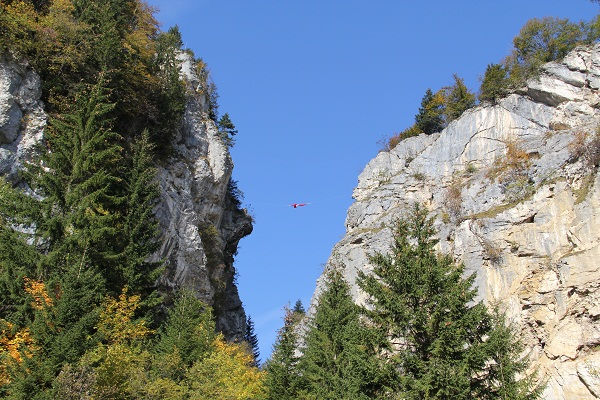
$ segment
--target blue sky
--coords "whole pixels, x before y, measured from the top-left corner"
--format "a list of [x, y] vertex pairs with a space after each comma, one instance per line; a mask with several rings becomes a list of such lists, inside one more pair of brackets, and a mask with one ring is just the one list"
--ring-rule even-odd
[[[232, 154], [235, 165], [234, 176], [245, 195], [245, 204], [255, 217], [254, 233], [241, 241], [236, 263], [239, 290], [246, 311], [255, 321], [263, 362], [270, 353], [278, 329], [282, 323], [282, 307], [299, 299], [308, 306], [318, 276], [333, 246], [344, 234], [344, 220], [359, 173], [380, 148], [379, 140], [411, 125], [425, 90], [452, 84], [452, 73], [458, 73], [472, 90], [476, 90], [487, 64], [500, 61], [512, 48], [512, 39], [527, 20], [533, 17], [556, 16], [574, 20], [589, 19], [597, 13], [598, 7], [587, 0], [470, 0], [417, 2], [396, 0], [151, 0], [150, 4], [160, 8], [157, 17], [165, 30], [173, 24], [179, 25], [185, 44], [208, 64], [220, 95], [220, 111], [229, 113], [239, 132]], [[293, 209], [287, 205], [294, 202], [311, 202], [307, 207]]]

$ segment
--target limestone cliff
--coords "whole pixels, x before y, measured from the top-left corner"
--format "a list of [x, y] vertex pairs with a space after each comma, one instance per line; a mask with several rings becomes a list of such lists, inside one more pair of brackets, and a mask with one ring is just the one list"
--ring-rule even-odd
[[[181, 65], [181, 77], [187, 88], [187, 99], [183, 121], [180, 127], [176, 127], [172, 156], [158, 167], [158, 178], [161, 191], [156, 211], [161, 230], [161, 248], [153, 258], [166, 261], [166, 271], [159, 284], [170, 291], [183, 287], [191, 288], [199, 297], [214, 308], [218, 328], [230, 339], [240, 339], [245, 332], [245, 315], [234, 281], [233, 257], [240, 239], [252, 232], [252, 219], [239, 205], [228, 189], [233, 166], [227, 147], [219, 136], [216, 126], [209, 116], [206, 96], [202, 93], [204, 82], [196, 75], [192, 57], [182, 52], [179, 57]], [[42, 142], [47, 119], [41, 99], [41, 84], [39, 76], [26, 65], [0, 58], [0, 173], [18, 184], [18, 172], [23, 162], [35, 156], [36, 147]]]
[[[369, 271], [368, 254], [387, 250], [391, 243], [391, 226], [415, 201], [425, 204], [436, 218], [440, 241], [438, 250], [451, 254], [465, 265], [468, 272], [476, 272], [479, 297], [488, 303], [499, 301], [521, 334], [534, 365], [548, 382], [543, 399], [591, 399], [600, 397], [600, 177], [597, 170], [600, 141], [595, 135], [600, 121], [600, 44], [592, 48], [577, 48], [562, 61], [546, 64], [539, 77], [528, 81], [526, 86], [493, 105], [482, 105], [467, 111], [440, 133], [409, 138], [390, 151], [379, 153], [360, 174], [353, 196], [356, 201], [347, 212], [345, 237], [335, 245], [326, 268], [342, 268], [357, 302], [365, 300], [355, 284], [357, 271]], [[313, 301], [323, 287], [320, 277]]]

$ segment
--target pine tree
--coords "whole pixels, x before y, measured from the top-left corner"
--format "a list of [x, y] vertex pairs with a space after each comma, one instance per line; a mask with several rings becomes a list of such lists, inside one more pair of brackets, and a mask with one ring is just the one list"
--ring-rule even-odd
[[115, 105], [108, 103], [102, 80], [90, 91], [80, 96], [75, 112], [65, 115], [61, 118], [52, 120], [47, 138], [49, 151], [43, 154], [41, 165], [30, 165], [28, 173], [31, 179], [31, 185], [43, 198], [40, 202], [40, 211], [35, 214], [36, 234], [42, 237], [47, 249], [42, 277], [59, 276], [63, 269], [76, 264], [82, 269], [86, 268], [97, 269], [105, 278], [115, 293], [119, 292], [118, 256], [121, 245], [118, 233], [122, 220], [121, 210], [125, 199], [121, 188], [123, 183], [119, 164], [122, 158], [121, 136], [111, 130], [111, 122], [107, 115]]
[[254, 360], [252, 364], [254, 367], [258, 367], [260, 364], [260, 354], [257, 335], [255, 333], [254, 323], [249, 315], [246, 322], [246, 331], [244, 337], [244, 341], [248, 344], [249, 350], [250, 350]]
[[173, 308], [169, 311], [168, 318], [159, 331], [159, 339], [156, 346], [156, 351], [161, 355], [169, 356], [176, 352], [181, 361], [177, 367], [179, 371], [174, 371], [175, 374], [184, 372], [185, 369], [204, 356], [210, 349], [211, 344], [216, 337], [215, 326], [210, 308], [201, 301], [195, 297], [193, 293], [187, 290], [183, 290], [178, 294]]
[[360, 323], [359, 307], [352, 301], [348, 284], [344, 280], [340, 272], [334, 269], [326, 274], [326, 287], [319, 297], [314, 314], [309, 320], [304, 351], [299, 367], [306, 384], [305, 394], [307, 399], [332, 400], [354, 400], [374, 398], [379, 389], [379, 379], [380, 369], [375, 355], [367, 350], [370, 346], [369, 331]]
[[508, 85], [508, 81], [506, 69], [501, 64], [489, 64], [486, 69], [480, 88], [479, 100], [482, 102], [488, 102], [495, 104], [498, 99], [507, 93]]
[[126, 187], [126, 198], [124, 214], [123, 238], [124, 248], [119, 266], [122, 276], [122, 285], [127, 286], [144, 295], [143, 302], [148, 303], [147, 298], [155, 288], [155, 283], [162, 271], [160, 263], [148, 261], [148, 256], [154, 253], [159, 247], [158, 239], [158, 224], [153, 210], [159, 195], [159, 190], [156, 178], [156, 170], [153, 165], [153, 156], [154, 146], [150, 140], [149, 133], [145, 130], [140, 137], [133, 144], [130, 159], [130, 167], [125, 175]]
[[268, 393], [267, 400], [296, 400], [300, 389], [302, 385], [302, 382], [298, 367], [299, 356], [297, 352], [297, 347], [298, 335], [296, 330], [298, 318], [287, 308], [284, 318], [284, 325], [278, 332], [277, 339], [274, 345], [272, 354], [269, 360], [265, 364], [265, 369], [267, 372], [265, 383]]
[[223, 141], [228, 147], [232, 147], [234, 145], [235, 141], [234, 137], [238, 132], [235, 127], [228, 114], [229, 113], [225, 113], [219, 120], [217, 124], [220, 137]]
[[292, 310], [293, 313], [304, 315], [306, 311], [300, 299], [298, 299], [295, 304]]
[[474, 274], [463, 279], [464, 266], [455, 264], [450, 257], [436, 254], [433, 221], [427, 217], [427, 211], [416, 205], [411, 218], [398, 221], [393, 248], [389, 255], [378, 253], [371, 258], [373, 275], [360, 274], [359, 285], [369, 296], [371, 306], [363, 311], [373, 325], [373, 334], [378, 337], [384, 353], [390, 352], [385, 364], [396, 372], [390, 386], [401, 398], [408, 399], [519, 399], [536, 399], [540, 391], [533, 387], [530, 379], [517, 380], [517, 376], [525, 371], [527, 363], [519, 358], [520, 346], [510, 330], [503, 325], [501, 319], [495, 319], [482, 303], [474, 303], [477, 291], [473, 288]]
[[444, 121], [443, 117], [444, 109], [444, 100], [441, 92], [434, 93], [428, 88], [422, 99], [418, 114], [415, 117], [416, 127], [421, 131], [427, 134], [432, 134], [441, 131], [444, 126]]
[[453, 76], [455, 82], [447, 91], [445, 102], [445, 110], [446, 122], [448, 123], [460, 117], [463, 112], [475, 105], [475, 95], [469, 91], [464, 82], [456, 73]]

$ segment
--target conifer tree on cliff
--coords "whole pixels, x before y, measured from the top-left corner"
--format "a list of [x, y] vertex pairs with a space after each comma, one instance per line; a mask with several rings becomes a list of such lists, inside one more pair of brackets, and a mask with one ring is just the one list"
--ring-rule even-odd
[[533, 386], [531, 377], [526, 377], [519, 381], [516, 377], [526, 370], [527, 363], [520, 358], [521, 345], [501, 317], [489, 312], [481, 302], [474, 303], [477, 290], [473, 288], [474, 274], [463, 279], [464, 266], [453, 262], [449, 256], [439, 255], [433, 250], [437, 240], [431, 239], [435, 232], [425, 209], [415, 206], [412, 217], [398, 221], [392, 251], [387, 255], [378, 253], [371, 257], [373, 275], [360, 274], [359, 285], [369, 296], [370, 306], [363, 311], [372, 324], [373, 334], [378, 337], [382, 354], [389, 354], [383, 362], [386, 367], [391, 367], [396, 376], [389, 383], [389, 390], [406, 400], [429, 399], [533, 399], [538, 398], [540, 389]]
[[425, 94], [422, 99], [418, 113], [415, 117], [415, 124], [419, 130], [429, 135], [442, 130], [444, 126], [444, 121], [443, 117], [444, 111], [444, 98], [442, 92], [433, 93], [431, 89], [427, 89]]
[[246, 322], [246, 331], [244, 337], [244, 341], [247, 343], [254, 360], [252, 364], [254, 367], [258, 367], [260, 363], [260, 354], [257, 336], [255, 332], [254, 323], [249, 315]]
[[304, 352], [299, 365], [306, 385], [305, 398], [309, 399], [344, 400], [355, 400], [375, 398], [378, 392], [381, 372], [375, 355], [367, 350], [370, 344], [369, 331], [361, 324], [359, 308], [352, 300], [349, 287], [338, 270], [333, 269], [326, 274], [326, 287], [319, 297], [314, 315], [310, 317]]

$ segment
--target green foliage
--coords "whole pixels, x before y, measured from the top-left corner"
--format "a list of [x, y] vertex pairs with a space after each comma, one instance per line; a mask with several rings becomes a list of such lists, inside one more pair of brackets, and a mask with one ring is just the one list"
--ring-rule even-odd
[[248, 345], [250, 351], [253, 357], [252, 365], [257, 368], [260, 364], [260, 355], [258, 342], [258, 338], [255, 332], [254, 323], [249, 315], [246, 321], [246, 331], [244, 335], [244, 340]]
[[244, 199], [244, 194], [238, 186], [238, 182], [234, 179], [230, 179], [228, 183], [227, 190], [228, 196], [231, 201], [237, 208], [241, 207], [243, 199]]
[[47, 252], [42, 273], [45, 277], [60, 273], [62, 268], [68, 269], [70, 265], [77, 264], [82, 269], [88, 268], [102, 272], [110, 287], [117, 292], [120, 279], [118, 275], [119, 230], [121, 219], [121, 208], [125, 200], [120, 188], [123, 182], [119, 172], [119, 161], [122, 155], [121, 137], [111, 130], [107, 115], [115, 106], [108, 102], [101, 83], [92, 88], [91, 93], [81, 96], [77, 110], [73, 113], [51, 121], [47, 142], [51, 151], [43, 154], [43, 168], [39, 165], [30, 165], [31, 186], [44, 198], [40, 201], [41, 211], [36, 222], [37, 234], [42, 236], [47, 244]]
[[415, 206], [411, 218], [400, 220], [396, 228], [393, 247], [389, 255], [378, 253], [371, 257], [373, 275], [360, 274], [359, 285], [369, 296], [369, 307], [363, 310], [385, 355], [382, 366], [394, 372], [394, 378], [389, 383], [390, 388], [402, 398], [409, 399], [505, 399], [532, 399], [539, 397], [539, 388], [535, 388], [529, 378], [517, 380], [518, 376], [526, 370], [527, 364], [519, 355], [521, 347], [510, 329], [505, 326], [501, 317], [490, 314], [482, 303], [474, 303], [476, 291], [473, 287], [475, 275], [463, 278], [464, 266], [455, 264], [450, 257], [436, 254], [433, 223], [423, 208]]
[[480, 88], [479, 99], [482, 102], [488, 102], [495, 104], [497, 100], [507, 93], [509, 83], [506, 70], [504, 66], [500, 64], [489, 64], [486, 69]]
[[235, 141], [234, 136], [239, 132], [235, 128], [235, 126], [231, 120], [228, 113], [225, 113], [219, 120], [217, 124], [219, 135], [223, 142], [226, 146], [231, 147], [234, 145]]
[[158, 250], [158, 224], [153, 210], [159, 195], [159, 190], [156, 178], [156, 170], [153, 164], [153, 156], [154, 146], [150, 140], [148, 133], [144, 131], [139, 139], [134, 141], [131, 147], [131, 155], [127, 158], [130, 164], [125, 176], [126, 188], [126, 198], [124, 214], [124, 221], [122, 234], [125, 245], [121, 257], [120, 268], [122, 272], [122, 283], [143, 294], [145, 299], [151, 297], [155, 283], [162, 272], [162, 268], [159, 263], [148, 261], [148, 256]]
[[180, 362], [173, 374], [179, 377], [185, 368], [191, 366], [195, 361], [200, 360], [206, 355], [216, 336], [214, 323], [210, 309], [201, 301], [196, 298], [191, 292], [184, 290], [179, 293], [174, 305], [168, 316], [167, 320], [159, 330], [159, 338], [156, 347], [158, 353], [167, 356], [177, 353]]
[[418, 113], [415, 117], [415, 126], [421, 131], [427, 134], [431, 134], [442, 130], [444, 126], [444, 121], [443, 117], [444, 111], [444, 100], [442, 92], [433, 93], [431, 89], [427, 89], [426, 93], [422, 99]]
[[174, 129], [180, 125], [185, 107], [185, 87], [179, 78], [179, 64], [176, 57], [183, 44], [179, 27], [173, 26], [168, 31], [158, 34], [156, 41], [156, 56], [153, 65], [155, 74], [159, 79], [159, 89], [157, 93], [157, 110], [155, 115], [151, 115], [149, 121], [152, 128], [152, 140], [155, 144], [159, 155], [164, 156], [170, 155]]
[[286, 309], [283, 326], [278, 332], [271, 357], [265, 364], [264, 368], [267, 373], [265, 381], [265, 385], [268, 393], [267, 399], [272, 400], [296, 400], [302, 385], [302, 378], [298, 366], [299, 358], [296, 348], [298, 339], [297, 326], [301, 316]]
[[445, 98], [444, 111], [446, 122], [446, 124], [460, 117], [463, 112], [475, 105], [475, 95], [471, 92], [469, 90], [464, 83], [463, 79], [456, 74], [453, 74], [454, 84], [445, 90]]
[[302, 391], [305, 399], [353, 400], [374, 398], [378, 391], [381, 372], [378, 361], [372, 351], [368, 351], [370, 342], [369, 332], [361, 323], [359, 309], [350, 296], [350, 290], [339, 271], [332, 270], [326, 274], [325, 290], [319, 296], [314, 315], [309, 318], [304, 350], [299, 366], [306, 388]]
[[540, 19], [535, 18], [528, 21], [513, 40], [514, 48], [512, 59], [511, 78], [515, 86], [521, 83], [528, 77], [536, 73], [541, 65], [547, 62], [561, 59], [577, 45], [586, 42], [586, 28], [583, 23], [575, 24], [566, 19], [562, 19], [550, 17]]
[[306, 312], [304, 307], [300, 299], [298, 299], [295, 304], [292, 310], [293, 313], [295, 314], [304, 315]]

